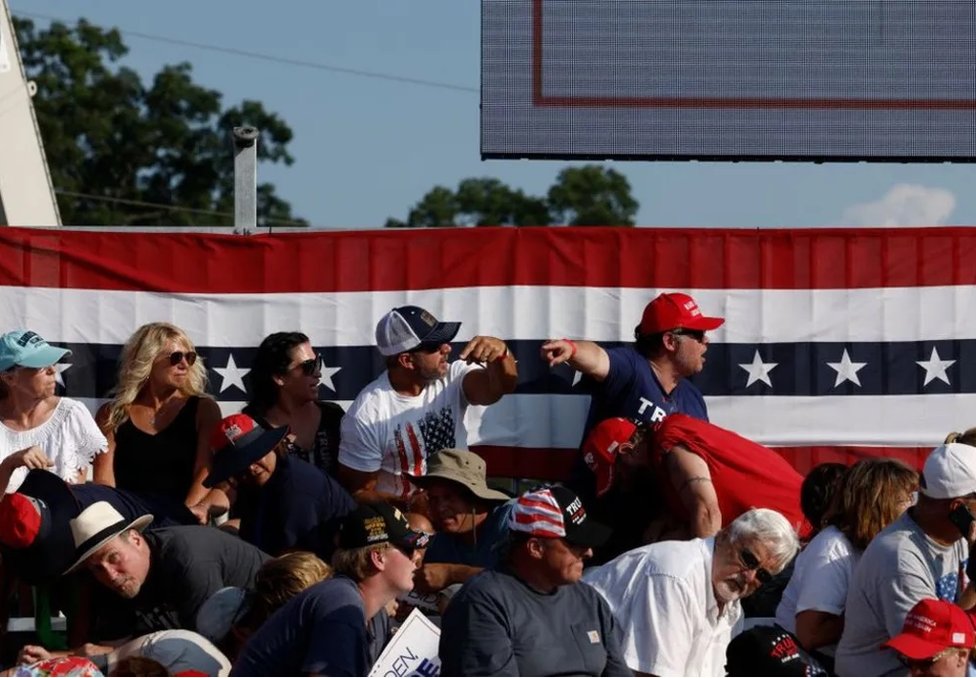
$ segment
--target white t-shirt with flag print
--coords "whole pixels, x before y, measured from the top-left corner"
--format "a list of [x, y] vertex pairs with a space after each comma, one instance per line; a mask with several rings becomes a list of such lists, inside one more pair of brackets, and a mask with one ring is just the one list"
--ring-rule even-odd
[[462, 386], [464, 376], [473, 369], [484, 369], [459, 360], [450, 364], [448, 373], [445, 377], [427, 385], [418, 396], [405, 396], [394, 391], [386, 371], [361, 391], [342, 419], [338, 462], [352, 469], [364, 472], [379, 471], [377, 491], [406, 497], [412, 490], [412, 486], [402, 474], [424, 475], [427, 469], [426, 460], [430, 454], [444, 448], [467, 448], [467, 434], [464, 424], [464, 415], [468, 405]]

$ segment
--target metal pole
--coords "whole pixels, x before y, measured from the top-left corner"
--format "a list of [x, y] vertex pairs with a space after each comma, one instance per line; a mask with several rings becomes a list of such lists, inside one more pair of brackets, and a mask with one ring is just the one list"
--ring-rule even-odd
[[235, 233], [247, 235], [253, 232], [257, 226], [257, 203], [256, 180], [257, 146], [259, 132], [257, 128], [249, 126], [233, 127], [235, 186]]

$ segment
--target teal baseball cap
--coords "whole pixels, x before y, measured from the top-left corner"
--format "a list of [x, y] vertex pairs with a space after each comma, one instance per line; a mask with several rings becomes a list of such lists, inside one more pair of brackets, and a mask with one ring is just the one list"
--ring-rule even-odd
[[66, 356], [71, 354], [71, 350], [51, 345], [35, 332], [27, 330], [16, 330], [3, 334], [0, 338], [0, 371], [5, 371], [15, 366], [19, 366], [31, 368], [40, 368], [47, 367], [56, 363]]

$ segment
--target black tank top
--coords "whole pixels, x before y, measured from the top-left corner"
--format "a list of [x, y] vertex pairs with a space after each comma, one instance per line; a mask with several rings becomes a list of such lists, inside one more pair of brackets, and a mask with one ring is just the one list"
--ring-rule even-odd
[[165, 495], [183, 503], [192, 483], [197, 444], [196, 414], [200, 397], [191, 396], [172, 422], [166, 428], [154, 435], [139, 430], [129, 419], [117, 428], [115, 436], [114, 469], [117, 488], [150, 495]]

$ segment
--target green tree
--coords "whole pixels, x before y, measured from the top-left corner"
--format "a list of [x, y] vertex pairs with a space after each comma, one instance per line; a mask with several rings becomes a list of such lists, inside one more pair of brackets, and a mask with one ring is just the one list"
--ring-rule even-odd
[[[215, 212], [233, 212], [233, 152], [230, 132], [233, 126], [249, 124], [262, 130], [258, 150], [259, 161], [293, 163], [287, 147], [293, 135], [287, 124], [256, 101], [245, 101], [236, 107], [222, 108], [220, 92], [194, 84], [189, 63], [165, 66], [147, 86], [132, 69], [116, 65], [128, 51], [117, 29], [106, 30], [81, 19], [74, 28], [55, 21], [45, 30], [38, 30], [30, 20], [15, 17], [15, 26], [26, 75], [38, 85], [33, 101], [64, 224], [85, 225], [231, 225], [233, 217], [134, 204], [142, 201]], [[263, 183], [258, 186], [258, 217], [264, 223], [295, 220], [290, 205], [276, 194], [273, 184]]]
[[549, 207], [558, 223], [581, 226], [617, 225], [632, 226], [639, 204], [631, 195], [631, 187], [625, 176], [614, 170], [595, 165], [566, 168], [560, 172], [555, 183], [548, 191]]
[[422, 227], [468, 225], [478, 226], [493, 225], [535, 226], [556, 224], [579, 225], [614, 225], [633, 226], [639, 204], [631, 195], [629, 182], [621, 173], [595, 165], [563, 169], [545, 197], [530, 196], [494, 178], [470, 178], [462, 180], [455, 191], [442, 186], [435, 186], [411, 209], [405, 222], [391, 218], [384, 224], [388, 227]]

